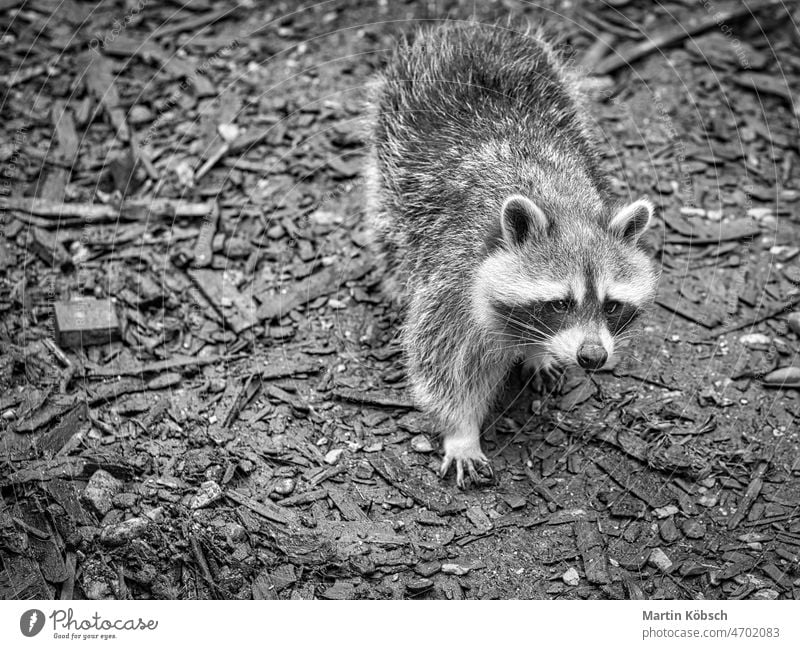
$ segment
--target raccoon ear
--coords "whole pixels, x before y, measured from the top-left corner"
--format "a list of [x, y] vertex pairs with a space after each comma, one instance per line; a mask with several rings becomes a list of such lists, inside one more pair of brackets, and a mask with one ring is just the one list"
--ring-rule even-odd
[[611, 233], [615, 234], [628, 243], [636, 243], [648, 228], [654, 212], [654, 205], [647, 199], [640, 199], [624, 207], [613, 217], [609, 223], [608, 228]]
[[533, 201], [522, 195], [517, 194], [509, 197], [503, 203], [501, 210], [501, 226], [503, 237], [509, 244], [517, 245], [522, 244], [529, 237], [544, 233], [548, 226], [548, 220], [544, 213]]

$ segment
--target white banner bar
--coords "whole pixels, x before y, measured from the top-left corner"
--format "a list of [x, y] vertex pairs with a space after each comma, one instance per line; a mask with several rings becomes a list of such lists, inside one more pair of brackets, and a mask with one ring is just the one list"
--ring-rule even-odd
[[705, 647], [800, 648], [800, 607], [796, 601], [743, 602], [739, 601], [617, 601], [463, 601], [459, 602], [413, 601], [239, 601], [81, 601], [69, 602], [23, 601], [0, 603], [0, 647], [38, 647], [105, 646], [118, 648], [181, 647], [209, 647], [238, 648], [259, 647], [346, 649], [369, 645], [380, 649], [428, 647], [534, 648], [545, 647]]

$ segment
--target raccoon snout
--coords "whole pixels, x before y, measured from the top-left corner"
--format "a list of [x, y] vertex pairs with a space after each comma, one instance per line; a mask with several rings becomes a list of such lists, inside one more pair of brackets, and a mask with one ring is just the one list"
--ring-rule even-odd
[[602, 345], [592, 342], [584, 342], [579, 348], [577, 352], [577, 360], [579, 365], [584, 369], [592, 371], [601, 369], [608, 359], [608, 355], [605, 349]]

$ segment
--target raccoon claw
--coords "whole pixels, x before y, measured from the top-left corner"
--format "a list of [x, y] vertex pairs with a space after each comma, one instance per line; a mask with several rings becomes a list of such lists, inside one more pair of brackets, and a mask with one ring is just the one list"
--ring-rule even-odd
[[456, 471], [456, 484], [461, 489], [465, 489], [467, 484], [467, 475], [472, 484], [479, 485], [484, 482], [480, 473], [480, 471], [487, 473], [490, 479], [494, 478], [493, 470], [490, 462], [486, 456], [478, 449], [477, 453], [473, 454], [460, 454], [453, 452], [446, 452], [445, 457], [440, 468], [439, 474], [441, 478], [445, 477], [452, 464], [455, 463]]
[[558, 391], [561, 385], [564, 375], [563, 370], [556, 366], [547, 366], [538, 370], [534, 376], [531, 384], [534, 390], [538, 393], [554, 393]]

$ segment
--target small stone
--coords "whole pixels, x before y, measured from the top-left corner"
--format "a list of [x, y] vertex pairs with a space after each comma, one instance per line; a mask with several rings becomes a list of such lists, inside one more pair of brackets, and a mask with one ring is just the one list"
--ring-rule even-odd
[[718, 502], [718, 498], [716, 495], [706, 494], [698, 499], [698, 504], [703, 506], [709, 508], [716, 506]]
[[660, 534], [666, 543], [672, 543], [678, 540], [681, 534], [671, 517], [660, 522], [659, 529]]
[[660, 519], [664, 519], [679, 513], [678, 506], [673, 505], [666, 506], [654, 509], [653, 512], [654, 516]]
[[759, 333], [751, 333], [740, 337], [739, 342], [747, 348], [755, 350], [768, 350], [771, 343], [771, 338], [765, 334]]
[[100, 541], [105, 544], [113, 546], [123, 545], [131, 540], [140, 536], [146, 531], [152, 522], [147, 518], [137, 517], [116, 524], [105, 527], [101, 532], [100, 537]]
[[159, 506], [145, 512], [145, 517], [154, 522], [158, 523], [163, 521], [164, 517], [164, 508]]
[[241, 237], [231, 237], [226, 240], [224, 248], [226, 257], [233, 259], [240, 259], [248, 257], [252, 250], [252, 246], [248, 240]]
[[322, 597], [326, 599], [337, 600], [350, 600], [354, 598], [355, 588], [352, 583], [337, 580], [332, 586], [323, 592]]
[[219, 378], [214, 378], [209, 381], [207, 389], [209, 393], [216, 394], [222, 392], [225, 390], [227, 383], [225, 379]]
[[513, 510], [521, 509], [527, 505], [527, 499], [517, 494], [504, 494], [502, 497], [508, 506]]
[[651, 552], [648, 558], [648, 563], [652, 566], [664, 572], [668, 572], [672, 568], [673, 563], [661, 548], [654, 548]]
[[226, 538], [235, 543], [243, 542], [247, 536], [247, 532], [244, 526], [234, 522], [230, 522], [225, 525]]
[[296, 484], [294, 479], [289, 477], [280, 479], [274, 486], [274, 491], [280, 495], [285, 496], [290, 494], [294, 491]]
[[100, 516], [104, 516], [113, 506], [113, 496], [120, 492], [122, 488], [122, 482], [115, 478], [105, 470], [99, 469], [91, 477], [82, 495], [83, 500], [93, 508]]
[[208, 506], [218, 500], [222, 497], [222, 489], [215, 481], [207, 481], [202, 483], [199, 490], [192, 498], [190, 502], [190, 507], [193, 509], [197, 509]]
[[430, 577], [440, 571], [442, 566], [441, 562], [435, 561], [430, 561], [418, 564], [414, 569], [418, 574], [424, 577]]
[[574, 587], [578, 586], [580, 582], [580, 576], [578, 572], [574, 567], [570, 567], [562, 576], [562, 580], [566, 585]]
[[130, 124], [135, 126], [152, 121], [153, 117], [153, 113], [145, 105], [137, 104], [132, 106], [128, 115], [128, 121]]
[[790, 314], [787, 319], [787, 323], [790, 330], [794, 332], [796, 335], [800, 336], [800, 311], [797, 311]]
[[469, 573], [470, 568], [462, 566], [458, 564], [452, 563], [447, 563], [441, 565], [441, 572], [448, 574], [459, 576], [463, 576]]
[[753, 593], [750, 599], [755, 600], [776, 600], [780, 596], [779, 592], [774, 589], [768, 588], [764, 588]]
[[763, 379], [764, 384], [775, 386], [800, 387], [800, 367], [783, 367], [775, 370], [767, 374]]
[[90, 579], [84, 582], [83, 587], [87, 600], [109, 600], [114, 599], [114, 593], [110, 584], [104, 580], [100, 579]]
[[275, 224], [268, 228], [266, 233], [268, 238], [273, 239], [278, 239], [282, 238], [285, 234], [285, 229], [279, 224]]
[[406, 589], [410, 592], [415, 593], [419, 593], [427, 590], [433, 587], [433, 581], [427, 578], [419, 578], [417, 579], [413, 579], [406, 583]]
[[217, 129], [219, 134], [226, 143], [232, 143], [238, 137], [240, 133], [240, 128], [235, 124], [227, 123], [223, 123], [218, 125]]
[[687, 538], [694, 539], [699, 539], [704, 537], [706, 533], [706, 527], [704, 523], [695, 519], [688, 519], [683, 522], [682, 527], [683, 531]]
[[138, 501], [139, 497], [137, 494], [124, 492], [114, 495], [112, 499], [113, 506], [119, 509], [130, 509], [135, 506]]
[[412, 438], [411, 443], [413, 450], [419, 453], [429, 453], [433, 451], [433, 447], [430, 441], [426, 435], [421, 434]]
[[324, 460], [327, 464], [332, 465], [336, 464], [338, 462], [344, 451], [344, 449], [334, 449], [325, 454]]

